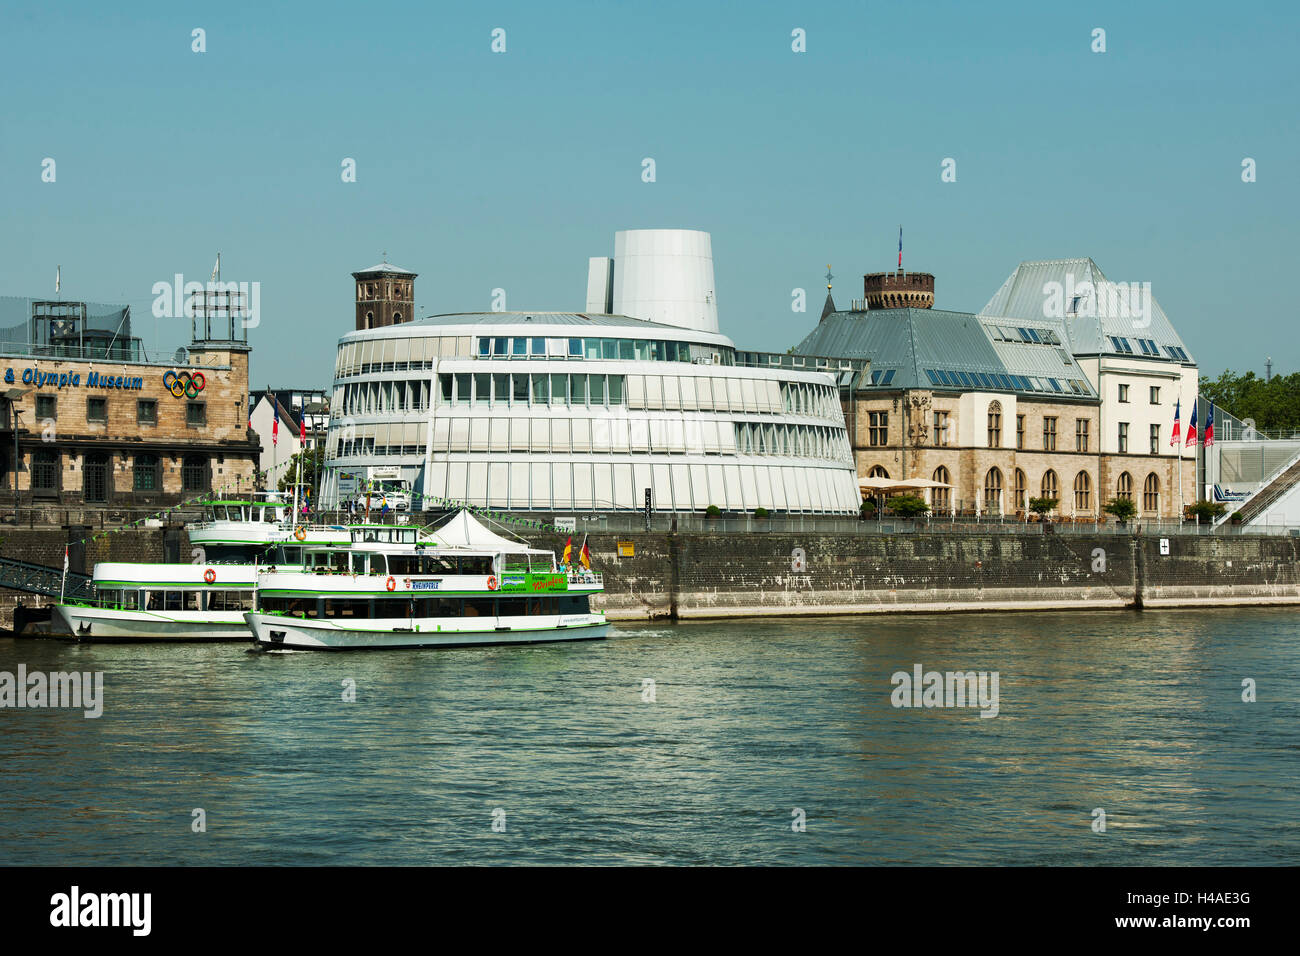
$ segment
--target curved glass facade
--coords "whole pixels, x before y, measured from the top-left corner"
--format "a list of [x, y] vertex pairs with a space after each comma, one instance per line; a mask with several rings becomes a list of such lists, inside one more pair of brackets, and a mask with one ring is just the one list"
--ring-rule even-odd
[[732, 342], [719, 334], [670, 327], [624, 317], [523, 313], [435, 316], [420, 322], [351, 333], [339, 341], [323, 497], [329, 506], [346, 497], [351, 478], [400, 475], [420, 495], [515, 511], [641, 510], [648, 487], [655, 511], [700, 512], [713, 505], [727, 511], [854, 513], [861, 501], [835, 379], [822, 372], [736, 366]]

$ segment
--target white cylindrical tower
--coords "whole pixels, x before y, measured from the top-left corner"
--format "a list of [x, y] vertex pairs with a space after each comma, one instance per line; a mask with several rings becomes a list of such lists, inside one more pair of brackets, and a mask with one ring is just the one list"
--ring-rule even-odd
[[680, 327], [715, 333], [719, 331], [710, 233], [672, 228], [616, 231], [615, 244], [612, 313]]

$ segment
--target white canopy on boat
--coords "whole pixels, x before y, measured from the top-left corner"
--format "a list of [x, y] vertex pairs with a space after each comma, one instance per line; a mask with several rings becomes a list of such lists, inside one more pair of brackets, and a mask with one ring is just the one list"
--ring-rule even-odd
[[531, 548], [525, 543], [507, 538], [497, 534], [476, 520], [468, 510], [461, 510], [445, 523], [431, 532], [428, 536], [439, 545], [452, 548], [491, 552], [516, 552], [551, 553], [544, 550]]

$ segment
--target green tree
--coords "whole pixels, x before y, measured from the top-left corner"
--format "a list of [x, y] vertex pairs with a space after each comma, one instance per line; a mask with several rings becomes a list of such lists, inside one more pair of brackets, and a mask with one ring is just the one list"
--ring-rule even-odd
[[930, 506], [921, 496], [905, 494], [893, 497], [888, 500], [887, 504], [896, 515], [906, 518], [914, 518], [929, 512]]
[[1187, 520], [1198, 520], [1203, 523], [1208, 523], [1223, 514], [1226, 509], [1222, 502], [1214, 502], [1206, 500], [1199, 500], [1193, 504], [1187, 505], [1184, 513]]
[[1058, 503], [1058, 498], [1041, 497], [1039, 498], [1030, 498], [1028, 504], [1030, 510], [1041, 517], [1046, 515], [1056, 508]]
[[1136, 514], [1137, 506], [1131, 498], [1123, 497], [1117, 497], [1111, 499], [1102, 509], [1115, 517], [1121, 525], [1126, 524]]
[[324, 452], [323, 448], [307, 449], [293, 456], [278, 483], [278, 490], [283, 491], [287, 490], [298, 481], [298, 467], [300, 458], [302, 462], [302, 472], [301, 481], [312, 488], [314, 495], [318, 493], [319, 485], [317, 478], [318, 474], [323, 474]]

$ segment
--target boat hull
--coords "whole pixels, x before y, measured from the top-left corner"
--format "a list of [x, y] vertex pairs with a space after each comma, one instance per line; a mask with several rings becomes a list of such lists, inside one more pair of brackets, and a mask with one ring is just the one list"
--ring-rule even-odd
[[517, 626], [501, 625], [493, 617], [483, 621], [418, 619], [399, 631], [379, 624], [369, 629], [356, 622], [344, 627], [327, 620], [298, 619], [282, 615], [247, 612], [245, 616], [255, 644], [264, 649], [326, 650], [421, 649], [599, 640], [608, 636], [612, 626], [600, 615], [581, 615], [581, 621], [538, 623]]
[[247, 641], [251, 636], [242, 611], [177, 611], [163, 612], [86, 607], [66, 604], [54, 607], [56, 620], [71, 637], [84, 641]]

